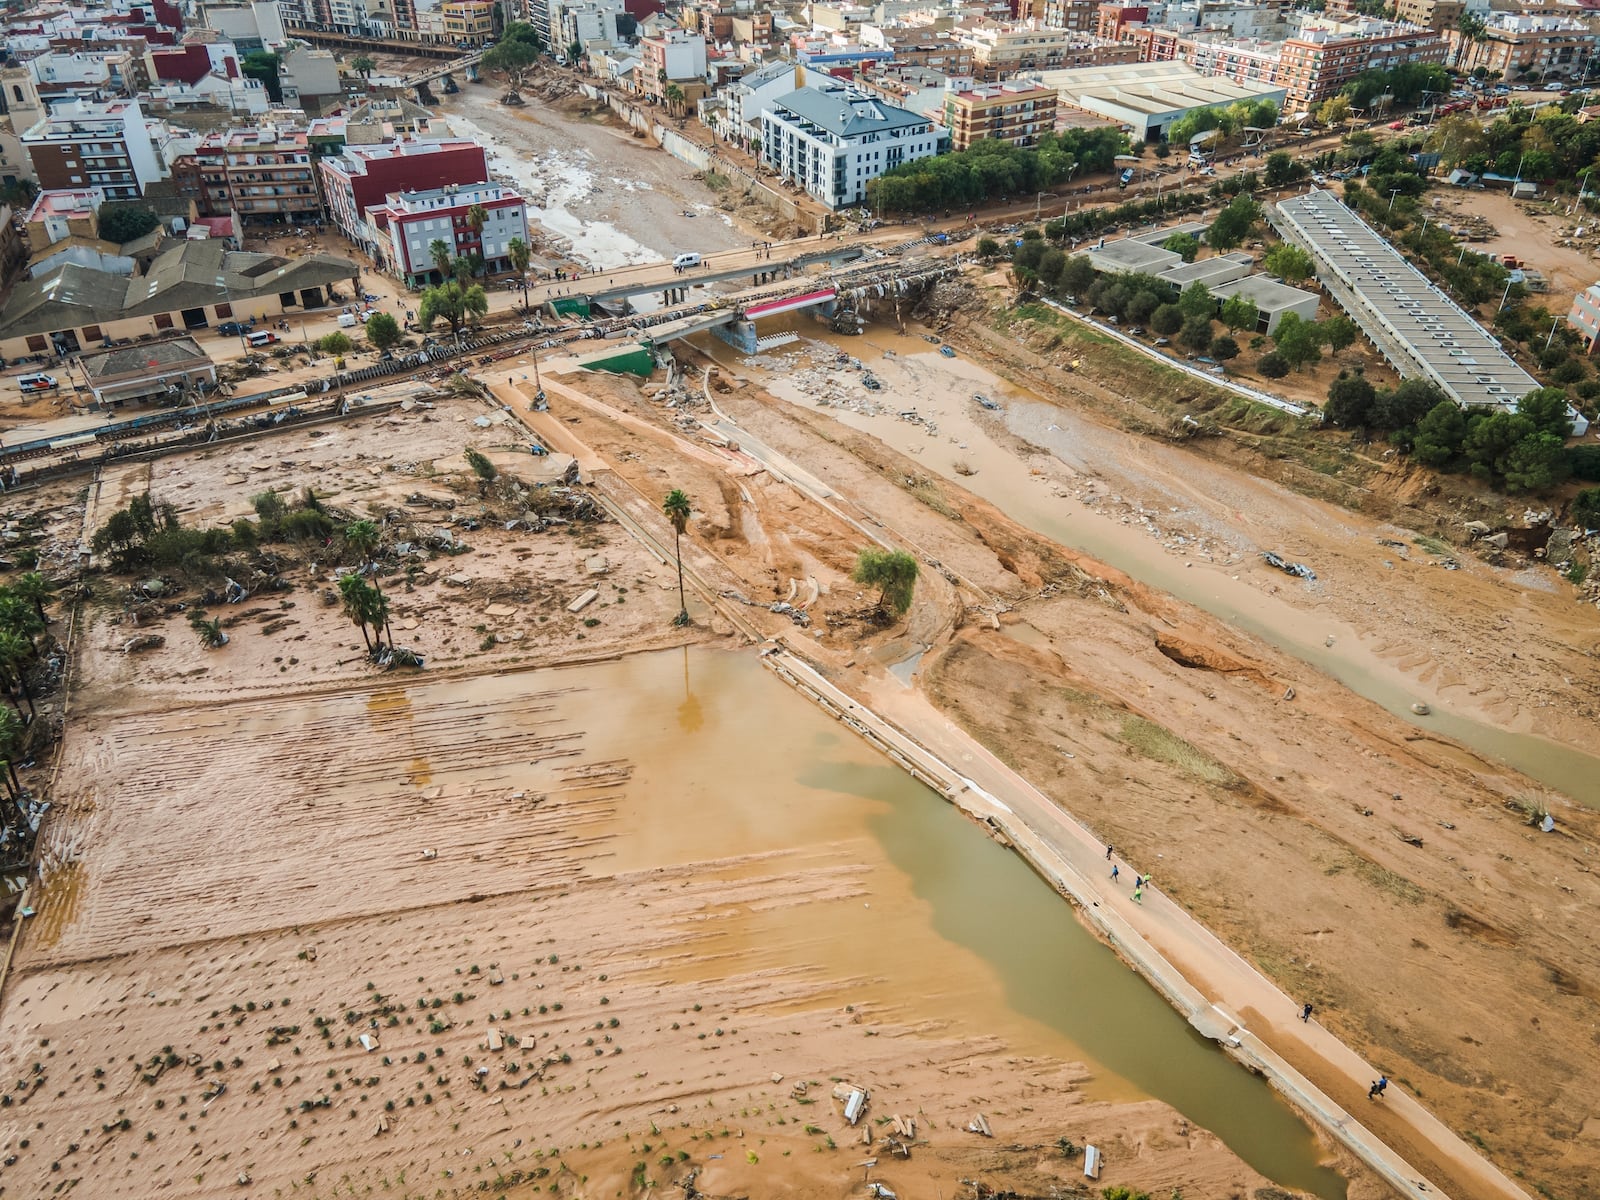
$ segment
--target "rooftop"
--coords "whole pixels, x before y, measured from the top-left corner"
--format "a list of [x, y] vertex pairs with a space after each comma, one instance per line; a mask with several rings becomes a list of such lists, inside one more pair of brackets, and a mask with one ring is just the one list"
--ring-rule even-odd
[[104, 202], [103, 192], [99, 188], [49, 190], [39, 193], [27, 214], [26, 221], [42, 220], [49, 217], [68, 218], [86, 218], [95, 214]]
[[492, 183], [454, 185], [421, 191], [391, 192], [387, 199], [390, 210], [409, 214], [423, 211], [447, 209], [500, 201], [522, 201], [522, 196], [515, 188]]
[[1236, 101], [1280, 97], [1286, 92], [1283, 87], [1237, 83], [1226, 78], [1207, 76], [1182, 62], [1144, 62], [1033, 72], [1027, 76], [1057, 90], [1063, 103], [1081, 107], [1098, 100], [1149, 114], [1178, 109], [1232, 104]]
[[1377, 344], [1402, 376], [1431, 378], [1460, 404], [1509, 406], [1540, 384], [1505, 353], [1500, 343], [1329, 191], [1316, 189], [1274, 205], [1277, 228], [1313, 254], [1323, 280]]
[[806, 86], [773, 101], [773, 107], [787, 112], [838, 137], [856, 137], [871, 133], [922, 126], [928, 123], [926, 117], [889, 104], [850, 88], [835, 86], [824, 90]]
[[168, 340], [83, 354], [80, 361], [86, 375], [91, 382], [137, 374], [146, 371], [159, 371], [209, 365], [211, 358], [192, 337], [179, 337]]
[[1096, 270], [1104, 272], [1124, 271], [1137, 273], [1158, 274], [1181, 263], [1181, 255], [1148, 243], [1127, 238], [1085, 248], [1082, 252], [1087, 255]]

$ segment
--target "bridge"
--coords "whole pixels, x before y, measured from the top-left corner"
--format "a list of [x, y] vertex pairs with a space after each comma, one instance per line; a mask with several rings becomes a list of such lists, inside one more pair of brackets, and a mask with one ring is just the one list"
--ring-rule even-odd
[[428, 84], [459, 71], [465, 71], [469, 80], [477, 81], [478, 75], [478, 67], [488, 50], [481, 49], [464, 55], [448, 63], [431, 68], [403, 80], [401, 86], [408, 89], [416, 89], [420, 93]]
[[634, 335], [651, 347], [709, 330], [744, 353], [756, 353], [775, 344], [756, 335], [756, 320], [811, 308], [821, 308], [830, 316], [841, 302], [873, 301], [906, 295], [960, 270], [955, 260], [939, 259], [908, 264], [881, 262], [778, 286], [769, 286], [695, 305], [679, 305], [648, 314], [597, 321], [589, 327], [591, 337], [618, 338]]
[[621, 313], [629, 312], [627, 302], [637, 296], [660, 293], [664, 305], [685, 303], [691, 287], [748, 278], [757, 286], [777, 280], [803, 275], [809, 267], [820, 265], [834, 266], [860, 259], [866, 251], [862, 245], [847, 245], [831, 249], [798, 254], [778, 262], [739, 251], [740, 265], [713, 267], [710, 255], [704, 259], [701, 268], [692, 268], [676, 274], [669, 282], [654, 271], [648, 278], [635, 278], [582, 295], [589, 305], [610, 309], [618, 300], [623, 302]]
[[347, 33], [310, 24], [284, 21], [286, 32], [294, 38], [319, 46], [356, 51], [374, 51], [405, 56], [452, 59], [462, 56], [463, 49], [452, 43], [381, 37]]

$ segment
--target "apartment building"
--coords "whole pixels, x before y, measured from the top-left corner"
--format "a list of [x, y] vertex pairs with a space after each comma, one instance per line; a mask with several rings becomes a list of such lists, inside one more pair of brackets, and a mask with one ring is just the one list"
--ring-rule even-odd
[[666, 30], [659, 36], [642, 38], [639, 43], [641, 58], [639, 90], [644, 94], [665, 102], [667, 87], [676, 86], [683, 94], [686, 102], [692, 104], [706, 93], [707, 50], [704, 35], [677, 27]]
[[1462, 16], [1469, 8], [1465, 0], [1397, 0], [1395, 15], [1395, 20], [1429, 28], [1441, 33], [1456, 28]]
[[488, 0], [448, 0], [439, 6], [442, 16], [447, 40], [476, 46], [484, 44], [494, 35], [494, 5]]
[[1035, 6], [1042, 25], [1075, 33], [1095, 34], [1099, 19], [1100, 0], [1043, 0]]
[[1150, 6], [1115, 3], [1100, 3], [1097, 8], [1096, 22], [1092, 32], [1099, 38], [1112, 41], [1121, 41], [1130, 26], [1148, 24], [1151, 18]]
[[103, 103], [78, 100], [61, 104], [20, 135], [41, 190], [59, 190], [98, 186], [109, 200], [132, 199], [142, 195], [146, 186], [168, 176], [137, 100], [120, 100]]
[[941, 123], [951, 132], [953, 150], [965, 150], [976, 142], [987, 140], [1002, 141], [1022, 147], [1035, 145], [1042, 134], [1053, 130], [1059, 98], [1056, 89], [1025, 81], [980, 86], [971, 90], [946, 92]]
[[348, 145], [341, 154], [319, 158], [316, 165], [328, 214], [334, 223], [351, 241], [377, 252], [366, 217], [367, 209], [384, 203], [388, 195], [399, 192], [421, 193], [455, 184], [464, 186], [489, 180], [486, 152], [480, 144], [464, 139], [398, 141], [375, 145]]
[[1448, 51], [1445, 41], [1437, 32], [1428, 29], [1375, 20], [1360, 20], [1348, 22], [1305, 22], [1297, 35], [1283, 42], [1279, 71], [1274, 81], [1286, 88], [1288, 112], [1304, 112], [1339, 92], [1347, 83], [1367, 70], [1389, 70], [1404, 63], [1444, 63]]
[[803, 188], [818, 201], [834, 209], [863, 203], [868, 182], [897, 166], [939, 153], [946, 137], [930, 119], [869, 96], [853, 88], [835, 84], [822, 87], [804, 87], [771, 102], [762, 112], [762, 158], [777, 174]]
[[[432, 243], [443, 240], [455, 257], [470, 259], [481, 255], [490, 274], [510, 270], [509, 243], [513, 239], [529, 242], [525, 199], [514, 189], [500, 184], [455, 185], [421, 192], [390, 193], [383, 204], [368, 209], [368, 220], [375, 230], [376, 257], [380, 265], [403, 278], [412, 287], [441, 281], [441, 273], [432, 256]], [[481, 224], [474, 222], [474, 209], [480, 210]]]
[[323, 212], [307, 130], [266, 125], [253, 129], [239, 129], [205, 135], [193, 154], [175, 161], [172, 172], [180, 195], [192, 195], [202, 215], [222, 217], [235, 212], [245, 225], [290, 224], [317, 221]]
[[1573, 305], [1567, 317], [1568, 323], [1582, 335], [1588, 353], [1594, 354], [1600, 346], [1600, 283], [1595, 283], [1575, 295]]
[[1472, 72], [1480, 68], [1511, 81], [1530, 75], [1537, 78], [1581, 76], [1600, 44], [1600, 35], [1588, 22], [1576, 17], [1496, 13], [1489, 17], [1481, 40], [1466, 39], [1454, 28], [1445, 35], [1450, 41], [1450, 62], [1461, 71]]
[[1005, 25], [989, 22], [978, 22], [953, 29], [951, 37], [970, 48], [972, 55], [971, 71], [980, 81], [991, 82], [1007, 78], [1022, 72], [1106, 65], [1138, 60], [1138, 51], [1131, 45], [1105, 42], [1091, 35], [1043, 27], [1030, 22], [1018, 25]]

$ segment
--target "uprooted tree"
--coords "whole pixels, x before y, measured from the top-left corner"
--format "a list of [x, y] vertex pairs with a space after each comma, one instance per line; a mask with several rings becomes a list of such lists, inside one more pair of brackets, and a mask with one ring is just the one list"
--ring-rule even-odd
[[859, 552], [856, 565], [851, 577], [854, 582], [880, 590], [876, 605], [880, 613], [903, 616], [910, 607], [920, 567], [915, 557], [908, 552], [867, 546]]

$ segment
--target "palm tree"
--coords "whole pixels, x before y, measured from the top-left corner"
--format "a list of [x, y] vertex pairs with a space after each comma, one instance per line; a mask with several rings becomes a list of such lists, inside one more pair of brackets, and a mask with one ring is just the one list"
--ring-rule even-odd
[[512, 267], [518, 274], [523, 296], [523, 307], [526, 312], [528, 305], [527, 295], [528, 291], [527, 272], [531, 262], [531, 250], [522, 238], [512, 237], [507, 244], [507, 255]]
[[8, 696], [20, 717], [22, 703], [26, 703], [28, 707], [27, 720], [31, 721], [36, 711], [26, 679], [26, 664], [34, 657], [35, 649], [32, 639], [12, 629], [0, 627], [0, 683], [4, 684]]
[[365, 79], [369, 79], [377, 63], [371, 58], [363, 55], [352, 59], [350, 67]]
[[664, 498], [662, 510], [673, 526], [675, 535], [675, 553], [680, 593], [680, 611], [674, 623], [678, 625], [687, 625], [689, 620], [684, 589], [681, 550], [681, 537], [686, 530], [692, 511], [691, 499], [680, 489], [675, 488]]
[[14, 761], [21, 748], [25, 725], [12, 709], [0, 707], [0, 758], [5, 764], [5, 782], [11, 799], [15, 802], [22, 788], [15, 770]]
[[374, 521], [362, 519], [352, 522], [345, 527], [343, 534], [346, 544], [360, 556], [365, 564], [371, 564], [381, 540], [381, 532]]
[[428, 253], [440, 274], [442, 281], [451, 277], [450, 265], [453, 252], [451, 246], [442, 239], [433, 239], [429, 244]]
[[23, 575], [10, 585], [9, 591], [14, 595], [33, 604], [41, 623], [46, 624], [49, 620], [44, 607], [46, 601], [51, 597], [53, 589], [49, 581], [38, 571], [31, 571]]
[[480, 235], [488, 219], [487, 209], [481, 204], [475, 203], [469, 207], [466, 217], [466, 223], [475, 233]]
[[671, 111], [676, 115], [681, 113], [684, 94], [680, 87], [675, 84], [670, 84], [665, 88], [664, 97]]
[[368, 613], [370, 605], [366, 593], [370, 590], [357, 574], [352, 573], [341, 578], [338, 585], [342, 603], [342, 610], [345, 616], [360, 628], [369, 655], [373, 648], [372, 640], [368, 633]]
[[[377, 585], [369, 585], [366, 589], [366, 597], [364, 610], [367, 621], [371, 624], [376, 638], [380, 629], [389, 646], [393, 648], [394, 640], [389, 623], [390, 615], [390, 607], [386, 596]], [[379, 649], [383, 645], [380, 640]]]

